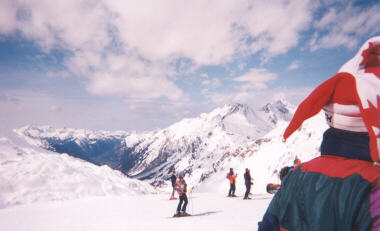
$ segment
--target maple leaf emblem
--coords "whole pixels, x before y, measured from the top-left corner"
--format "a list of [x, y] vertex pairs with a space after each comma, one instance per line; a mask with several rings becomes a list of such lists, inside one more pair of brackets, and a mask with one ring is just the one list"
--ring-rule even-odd
[[363, 50], [362, 54], [361, 54], [363, 58], [362, 62], [360, 63], [360, 67], [362, 67], [365, 69], [365, 73], [372, 73], [378, 77], [379, 79], [380, 77], [380, 61], [379, 57], [380, 53], [380, 44], [375, 44], [371, 42], [369, 42], [369, 47], [365, 50]]
[[[377, 96], [377, 105], [372, 104], [372, 102], [368, 100], [369, 107], [363, 110], [363, 118], [365, 118], [365, 122], [366, 121], [372, 126], [374, 126], [380, 129], [380, 97], [378, 94]], [[378, 134], [375, 135], [380, 138], [380, 133]]]

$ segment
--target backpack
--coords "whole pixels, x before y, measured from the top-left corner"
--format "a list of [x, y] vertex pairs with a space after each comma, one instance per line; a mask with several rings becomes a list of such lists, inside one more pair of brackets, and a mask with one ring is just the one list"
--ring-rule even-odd
[[230, 179], [230, 173], [227, 173], [226, 177], [229, 181]]

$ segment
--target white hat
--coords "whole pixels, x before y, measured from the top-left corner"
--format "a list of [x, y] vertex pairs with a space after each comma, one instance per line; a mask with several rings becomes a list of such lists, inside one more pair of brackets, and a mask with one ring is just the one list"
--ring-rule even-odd
[[340, 129], [357, 132], [368, 132], [370, 139], [370, 143], [371, 159], [376, 162], [379, 161], [380, 139], [380, 61], [379, 57], [380, 53], [380, 35], [367, 40], [354, 57], [342, 66], [337, 74], [324, 82], [315, 89], [299, 106], [293, 118], [284, 133], [284, 139], [286, 139], [296, 130], [302, 125], [303, 121], [319, 113], [322, 108], [325, 111], [326, 119], [329, 126]]

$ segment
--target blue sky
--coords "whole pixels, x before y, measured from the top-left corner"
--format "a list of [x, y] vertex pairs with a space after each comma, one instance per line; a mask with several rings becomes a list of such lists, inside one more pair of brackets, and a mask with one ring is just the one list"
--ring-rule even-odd
[[227, 103], [244, 103], [256, 108], [280, 98], [295, 104], [299, 103], [312, 89], [336, 73], [340, 66], [350, 59], [366, 39], [380, 34], [380, 5], [378, 1], [306, 0], [279, 1], [239, 0], [235, 1], [223, 0], [202, 1], [170, 0], [115, 1], [107, 0], [58, 0], [53, 2], [48, 0], [0, 0], [0, 120], [10, 128], [28, 124], [111, 130], [149, 130], [165, 127], [185, 117], [192, 117]]

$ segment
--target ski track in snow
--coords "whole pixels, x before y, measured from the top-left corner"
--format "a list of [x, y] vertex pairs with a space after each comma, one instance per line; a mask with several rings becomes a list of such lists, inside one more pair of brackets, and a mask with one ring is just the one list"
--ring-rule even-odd
[[207, 214], [209, 215], [180, 218], [171, 218], [177, 208], [178, 200], [168, 201], [169, 194], [134, 196], [113, 196], [54, 202], [42, 202], [31, 205], [22, 205], [0, 210], [0, 230], [34, 231], [51, 230], [58, 231], [111, 230], [136, 231], [140, 230], [149, 231], [169, 231], [173, 230], [190, 231], [201, 231], [205, 230], [222, 231], [240, 231], [257, 230], [258, 223], [262, 218], [270, 201], [271, 195], [262, 200], [263, 195], [251, 195], [260, 199], [254, 200], [244, 200], [240, 197], [236, 198], [228, 198], [221, 194], [213, 194], [195, 193], [190, 197], [187, 212], [194, 214]]

